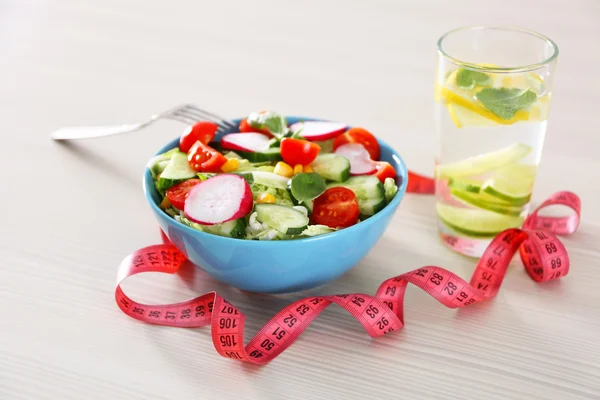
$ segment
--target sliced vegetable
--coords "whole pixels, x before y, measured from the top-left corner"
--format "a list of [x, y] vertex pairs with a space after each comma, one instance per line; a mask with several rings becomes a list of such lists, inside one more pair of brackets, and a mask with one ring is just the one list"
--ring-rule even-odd
[[244, 218], [239, 218], [224, 223], [212, 225], [203, 225], [204, 230], [207, 232], [222, 236], [236, 238], [244, 238], [245, 235], [246, 225]]
[[347, 129], [347, 125], [339, 122], [317, 121], [307, 121], [305, 122], [298, 122], [291, 125], [290, 130], [295, 133], [301, 130], [300, 136], [311, 141], [322, 141], [334, 138], [342, 133]]
[[228, 221], [246, 216], [252, 210], [253, 200], [252, 193], [250, 187], [244, 178], [234, 174], [221, 174], [195, 185], [190, 191], [185, 201], [184, 212], [186, 217], [192, 221], [205, 225], [211, 225]]
[[333, 146], [334, 150], [343, 145], [349, 143], [357, 143], [363, 145], [368, 152], [372, 160], [378, 160], [380, 156], [380, 146], [375, 136], [365, 129], [356, 127], [349, 129], [345, 134], [335, 137]]
[[221, 153], [207, 145], [197, 140], [194, 145], [190, 149], [188, 153], [188, 162], [193, 169], [199, 172], [220, 172], [220, 168], [228, 161]]
[[313, 212], [311, 214], [311, 218], [316, 224], [325, 225], [331, 228], [343, 228], [348, 227], [358, 222], [359, 212], [359, 206], [356, 196], [353, 191], [344, 187], [334, 187], [328, 189], [321, 195], [314, 200]]
[[344, 187], [351, 190], [355, 193], [360, 209], [360, 214], [366, 217], [373, 215], [385, 207], [386, 203], [385, 192], [383, 185], [375, 176], [369, 175], [367, 176], [356, 176], [349, 178], [346, 182], [340, 183], [332, 183], [328, 185], [328, 188], [337, 187]]
[[187, 153], [195, 143], [198, 140], [207, 146], [213, 139], [218, 129], [218, 125], [209, 121], [200, 121], [193, 125], [188, 127], [180, 137], [180, 142], [179, 149], [183, 152]]
[[155, 156], [148, 162], [146, 167], [149, 169], [153, 177], [155, 180], [157, 176], [163, 172], [165, 168], [168, 164], [171, 158], [174, 153], [179, 152], [178, 148], [174, 148], [164, 153]]
[[376, 171], [375, 176], [383, 183], [389, 178], [395, 179], [397, 173], [394, 167], [390, 163], [386, 162], [375, 162]]
[[280, 154], [280, 150], [277, 146], [277, 148], [269, 148], [263, 151], [257, 152], [252, 152], [238, 151], [239, 154], [246, 159], [251, 162], [256, 163], [271, 161], [278, 161], [282, 159]]
[[283, 138], [281, 141], [281, 154], [284, 161], [291, 165], [298, 165], [296, 164], [306, 165], [310, 164], [317, 156], [321, 148], [316, 144], [306, 140], [290, 138]]
[[395, 182], [395, 178], [389, 177], [385, 179], [383, 186], [384, 186], [385, 198], [388, 203], [391, 201], [397, 192], [398, 188]]
[[314, 173], [300, 173], [294, 176], [290, 181], [290, 188], [292, 196], [299, 201], [306, 201], [315, 199], [323, 193], [326, 189], [326, 185], [324, 179], [319, 174], [312, 172]]
[[225, 149], [247, 152], [266, 152], [269, 148], [269, 137], [263, 134], [251, 132], [252, 133], [235, 133], [224, 135], [221, 140], [221, 146]]
[[252, 174], [255, 183], [266, 186], [281, 189], [287, 189], [288, 185], [289, 178], [282, 176], [278, 174], [269, 172], [261, 171], [253, 171]]
[[158, 190], [165, 190], [178, 183], [186, 179], [195, 178], [196, 176], [196, 172], [190, 165], [186, 154], [178, 151], [171, 156], [171, 158], [159, 177], [156, 185]]
[[326, 179], [341, 182], [346, 181], [350, 176], [350, 171], [351, 165], [349, 159], [341, 155], [331, 153], [329, 154], [324, 154], [320, 155], [311, 163], [310, 168], [315, 172], [321, 175]]
[[340, 155], [346, 157], [350, 162], [351, 167], [350, 172], [351, 175], [361, 175], [370, 174], [376, 171], [376, 165], [371, 159], [368, 152], [363, 145], [356, 143], [349, 143], [340, 146], [335, 150], [334, 154]]
[[190, 190], [198, 184], [203, 181], [199, 179], [188, 179], [168, 189], [166, 193], [166, 196], [174, 207], [182, 211], [184, 208], [185, 201], [189, 194]]
[[274, 204], [257, 204], [255, 207], [258, 221], [265, 223], [280, 232], [288, 235], [301, 233], [307, 227], [309, 220], [305, 214], [298, 210], [291, 207]]

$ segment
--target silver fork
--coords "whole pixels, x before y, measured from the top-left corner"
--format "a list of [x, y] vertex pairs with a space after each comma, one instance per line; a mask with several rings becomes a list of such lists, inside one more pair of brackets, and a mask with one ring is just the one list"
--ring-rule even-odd
[[169, 119], [174, 120], [188, 124], [193, 124], [202, 120], [207, 120], [216, 123], [219, 127], [219, 131], [228, 130], [237, 130], [238, 128], [236, 124], [208, 111], [203, 110], [192, 104], [184, 104], [160, 113], [152, 115], [149, 119], [141, 123], [103, 126], [95, 126], [63, 127], [51, 133], [51, 138], [55, 140], [64, 140], [93, 138], [113, 135], [131, 132], [139, 130], [147, 126], [160, 119]]

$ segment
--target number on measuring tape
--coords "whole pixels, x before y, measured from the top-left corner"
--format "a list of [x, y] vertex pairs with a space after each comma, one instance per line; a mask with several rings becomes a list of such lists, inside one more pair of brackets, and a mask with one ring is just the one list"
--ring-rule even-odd
[[[524, 229], [510, 229], [502, 232], [492, 240], [474, 271], [470, 283], [447, 270], [433, 266], [426, 266], [391, 278], [380, 284], [375, 296], [357, 293], [350, 293], [301, 299], [287, 306], [274, 316], [244, 348], [244, 316], [237, 308], [214, 292], [183, 303], [155, 306], [139, 304], [125, 296], [120, 286], [122, 280], [134, 274], [142, 272], [157, 272], [174, 273], [184, 264], [185, 256], [170, 243], [153, 246], [138, 251], [126, 258], [119, 268], [115, 299], [120, 309], [128, 315], [138, 320], [161, 325], [187, 327], [200, 327], [210, 323], [213, 343], [219, 354], [230, 359], [260, 364], [268, 363], [288, 348], [317, 315], [329, 305], [335, 303], [346, 310], [361, 323], [369, 335], [375, 337], [390, 333], [403, 327], [404, 301], [405, 288], [409, 282], [420, 288], [444, 305], [451, 308], [467, 306], [494, 297], [499, 290], [513, 255], [518, 251], [526, 270], [535, 281], [540, 282], [561, 278], [568, 274], [570, 264], [568, 255], [562, 243], [551, 232], [528, 229], [546, 225], [570, 234], [576, 230], [579, 222], [580, 201], [574, 194], [560, 193], [552, 196], [533, 212], [524, 223]], [[563, 219], [545, 219], [536, 215], [539, 209], [552, 204], [564, 204], [576, 211], [573, 216]], [[444, 238], [445, 242], [457, 247], [465, 245], [463, 241]], [[216, 303], [216, 314], [211, 318]]]

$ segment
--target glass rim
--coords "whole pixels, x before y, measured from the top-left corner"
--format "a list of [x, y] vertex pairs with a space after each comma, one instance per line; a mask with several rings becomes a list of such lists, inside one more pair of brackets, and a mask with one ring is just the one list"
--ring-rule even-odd
[[[548, 37], [540, 33], [523, 28], [507, 26], [499, 26], [471, 25], [457, 28], [447, 32], [438, 39], [437, 44], [437, 50], [446, 58], [457, 66], [488, 73], [504, 73], [527, 72], [542, 68], [556, 59], [559, 53], [559, 49], [556, 43]], [[443, 43], [445, 38], [454, 33], [461, 31], [474, 30], [492, 29], [519, 32], [539, 38], [549, 44], [553, 50], [552, 55], [545, 60], [537, 63], [530, 64], [514, 67], [497, 67], [483, 66], [455, 58], [446, 52], [443, 48]]]

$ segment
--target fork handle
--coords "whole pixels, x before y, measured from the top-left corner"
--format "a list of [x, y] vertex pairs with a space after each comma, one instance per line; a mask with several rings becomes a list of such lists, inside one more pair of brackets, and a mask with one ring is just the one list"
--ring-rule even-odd
[[52, 132], [51, 137], [55, 140], [78, 139], [83, 139], [107, 136], [131, 132], [140, 129], [147, 124], [129, 124], [106, 126], [92, 126], [70, 127], [64, 127]]

